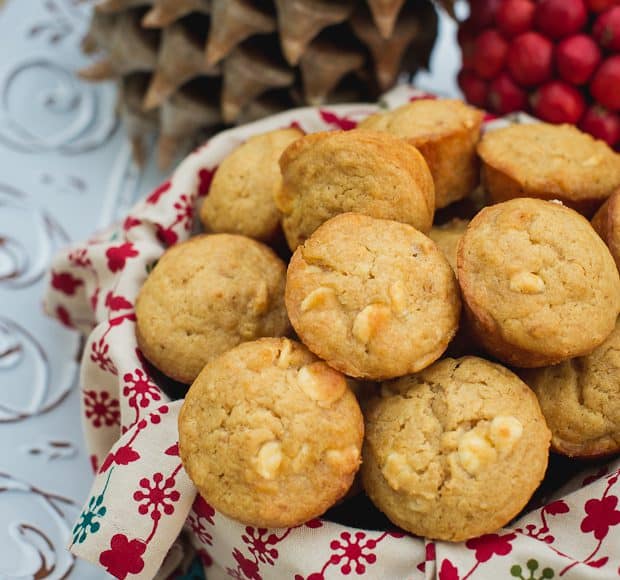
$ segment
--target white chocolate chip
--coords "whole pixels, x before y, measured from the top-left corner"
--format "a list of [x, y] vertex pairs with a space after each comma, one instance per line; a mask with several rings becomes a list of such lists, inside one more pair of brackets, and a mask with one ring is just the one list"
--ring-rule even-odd
[[601, 158], [597, 156], [592, 156], [582, 162], [582, 165], [586, 167], [590, 167], [595, 166], [599, 164], [601, 160]]
[[393, 311], [398, 315], [402, 315], [405, 311], [407, 306], [407, 297], [404, 285], [402, 281], [397, 281], [390, 286], [389, 291], [389, 295]]
[[512, 416], [496, 416], [491, 422], [489, 432], [490, 438], [495, 448], [502, 453], [507, 453], [511, 450], [522, 435], [523, 431], [523, 425], [519, 420]]
[[304, 312], [324, 307], [335, 302], [336, 298], [335, 292], [332, 288], [326, 287], [319, 287], [306, 296], [301, 305], [301, 311]]
[[257, 465], [256, 469], [259, 475], [265, 479], [271, 480], [275, 478], [283, 458], [281, 443], [278, 441], [270, 441], [263, 444], [260, 449], [257, 456]]
[[291, 463], [291, 468], [294, 473], [299, 473], [307, 469], [307, 464], [309, 460], [310, 452], [310, 448], [308, 444], [304, 443], [296, 455], [293, 459]]
[[277, 358], [276, 365], [278, 368], [285, 369], [289, 368], [292, 351], [292, 345], [290, 341], [286, 339], [283, 340], [283, 345]]
[[257, 288], [256, 293], [252, 305], [252, 309], [255, 315], [259, 315], [264, 313], [267, 309], [269, 302], [269, 297], [268, 288], [266, 283], [263, 279], [259, 284]]
[[539, 294], [545, 291], [545, 281], [539, 276], [531, 272], [521, 271], [512, 276], [510, 280], [510, 290], [516, 292], [523, 294]]
[[407, 463], [405, 456], [396, 452], [388, 453], [384, 466], [381, 470], [389, 486], [396, 491], [400, 489], [404, 480], [408, 479], [411, 475], [411, 470]]
[[479, 434], [475, 429], [465, 434], [460, 440], [457, 453], [461, 464], [466, 471], [471, 475], [475, 475], [482, 469], [497, 459], [497, 452], [489, 440]]
[[356, 317], [353, 323], [352, 332], [353, 336], [359, 341], [364, 344], [368, 344], [372, 338], [378, 334], [382, 326], [390, 319], [391, 315], [390, 309], [386, 306], [382, 304], [371, 304], [363, 309]]
[[333, 467], [344, 473], [350, 473], [356, 471], [359, 465], [360, 454], [359, 450], [356, 446], [352, 445], [343, 449], [330, 449], [325, 454], [326, 461]]
[[347, 389], [347, 385], [345, 377], [339, 372], [333, 369], [323, 362], [319, 361], [305, 366], [299, 369], [297, 376], [297, 382], [302, 391], [312, 400], [322, 407], [328, 407], [341, 398], [345, 393]]

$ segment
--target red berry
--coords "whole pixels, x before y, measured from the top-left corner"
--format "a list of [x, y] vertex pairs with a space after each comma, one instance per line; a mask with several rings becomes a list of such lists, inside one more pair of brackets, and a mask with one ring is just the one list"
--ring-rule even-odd
[[478, 77], [473, 72], [462, 70], [457, 77], [458, 83], [468, 102], [476, 106], [485, 107], [488, 90], [488, 83]]
[[478, 31], [493, 25], [495, 21], [495, 17], [498, 9], [503, 0], [470, 0], [470, 18]]
[[589, 10], [595, 12], [601, 12], [614, 5], [619, 3], [618, 0], [586, 0], [586, 3]]
[[593, 35], [602, 47], [612, 51], [620, 51], [620, 6], [616, 6], [599, 15], [593, 27]]
[[601, 57], [601, 53], [596, 43], [588, 36], [584, 34], [578, 34], [567, 38], [561, 41], [556, 48], [556, 62], [558, 72], [561, 78], [575, 85], [580, 85], [586, 83], [590, 78], [600, 63]]
[[473, 62], [473, 67], [475, 71], [481, 78], [486, 79], [494, 78], [503, 68], [506, 58], [508, 48], [508, 44], [497, 30], [493, 29], [488, 29], [478, 36], [475, 42]]
[[508, 69], [513, 79], [518, 83], [525, 86], [539, 85], [551, 77], [552, 69], [553, 44], [546, 38], [535, 32], [527, 32], [516, 37], [512, 42], [508, 50], [507, 61]]
[[531, 101], [533, 109], [535, 115], [544, 120], [553, 123], [567, 123], [576, 124], [582, 116], [585, 108], [585, 102], [580, 92], [572, 86], [562, 81], [551, 81], [544, 85], [532, 96]]
[[558, 39], [575, 33], [582, 29], [586, 23], [588, 14], [587, 9], [583, 0], [541, 0], [538, 4], [535, 19], [537, 28], [547, 36], [554, 39]]
[[463, 47], [463, 44], [473, 41], [475, 39], [477, 32], [472, 22], [471, 18], [469, 18], [462, 22], [459, 26], [457, 34], [457, 39], [459, 46]]
[[509, 38], [530, 30], [532, 25], [536, 8], [534, 3], [530, 0], [505, 0], [499, 8], [496, 17], [497, 25], [501, 32]]
[[605, 109], [599, 106], [594, 105], [587, 110], [580, 124], [580, 128], [597, 138], [607, 142], [610, 146], [614, 146], [615, 144], [620, 142], [620, 116]]
[[590, 84], [590, 90], [593, 97], [603, 106], [613, 111], [620, 111], [620, 55], [615, 55], [605, 60], [600, 66], [596, 72]]
[[524, 90], [517, 86], [507, 73], [503, 73], [491, 82], [489, 86], [488, 104], [492, 111], [501, 114], [506, 114], [513, 111], [525, 110], [527, 106], [527, 95]]

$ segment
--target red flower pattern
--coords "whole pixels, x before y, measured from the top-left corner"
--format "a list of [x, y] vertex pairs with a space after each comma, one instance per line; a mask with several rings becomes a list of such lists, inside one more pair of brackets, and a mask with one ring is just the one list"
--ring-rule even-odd
[[126, 384], [123, 389], [123, 395], [128, 398], [128, 404], [132, 407], [136, 408], [139, 406], [143, 408], [148, 406], [150, 400], [157, 401], [161, 400], [161, 395], [159, 389], [156, 384], [152, 382], [143, 370], [136, 368], [133, 373], [127, 373], [122, 377]]
[[153, 475], [152, 482], [147, 478], [142, 478], [139, 483], [141, 489], [134, 492], [133, 499], [140, 504], [137, 511], [142, 515], [150, 514], [151, 518], [156, 521], [160, 519], [163, 513], [169, 515], [174, 514], [174, 503], [180, 499], [180, 493], [174, 488], [176, 480], [172, 477], [164, 478], [163, 474], [159, 472]]
[[516, 533], [503, 534], [505, 535], [492, 534], [488, 534], [468, 540], [466, 543], [467, 548], [475, 550], [475, 557], [478, 562], [483, 563], [489, 560], [495, 555], [504, 556], [508, 554], [512, 551], [512, 547], [511, 543], [516, 537]]
[[109, 346], [105, 341], [105, 337], [101, 337], [98, 341], [91, 342], [91, 347], [90, 360], [98, 365], [101, 370], [109, 372], [116, 375], [118, 372], [114, 364], [109, 356]]
[[198, 196], [203, 197], [207, 195], [209, 191], [211, 183], [217, 167], [212, 169], [202, 168], [198, 173], [199, 182], [198, 187]]
[[198, 494], [196, 498], [192, 507], [194, 512], [200, 517], [206, 519], [210, 525], [214, 525], [214, 519], [215, 511], [213, 507], [207, 502]]
[[134, 247], [131, 242], [126, 242], [118, 246], [112, 246], [106, 250], [107, 264], [110, 271], [114, 273], [122, 270], [125, 266], [127, 259], [136, 257], [140, 254]]
[[56, 310], [56, 316], [58, 319], [65, 327], [73, 329], [74, 325], [71, 319], [70, 315], [68, 311], [65, 307], [59, 305]]
[[597, 540], [601, 540], [607, 536], [610, 527], [620, 524], [620, 511], [616, 509], [618, 502], [618, 496], [609, 495], [599, 499], [591, 499], [586, 502], [584, 507], [587, 515], [580, 524], [581, 531], [585, 533], [592, 532]]
[[243, 555], [239, 550], [235, 548], [232, 554], [234, 558], [238, 564], [238, 570], [242, 573], [244, 577], [250, 580], [263, 580], [259, 572], [259, 567], [257, 563], [246, 558]]
[[319, 113], [321, 118], [324, 122], [335, 126], [344, 131], [355, 129], [357, 126], [357, 122], [347, 118], [348, 117], [340, 116], [330, 111], [326, 110], [320, 110]]
[[133, 228], [141, 224], [141, 220], [138, 219], [131, 216], [127, 216], [123, 223], [123, 229], [124, 231], [128, 231]]
[[51, 274], [52, 277], [51, 284], [53, 288], [69, 296], [73, 296], [78, 288], [84, 284], [83, 280], [74, 277], [71, 273], [65, 272], [60, 273], [52, 271]]
[[114, 452], [109, 453], [101, 467], [99, 473], [105, 473], [112, 464], [123, 465], [127, 465], [140, 459], [140, 454], [134, 450], [130, 443], [129, 443], [120, 447]]
[[84, 248], [80, 248], [73, 251], [68, 254], [68, 260], [74, 267], [85, 268], [92, 266], [92, 262], [87, 255], [88, 251]]
[[193, 221], [194, 212], [193, 201], [186, 194], [182, 194], [173, 206], [177, 211], [176, 219], [175, 223], [182, 223], [185, 230], [190, 231]]
[[113, 397], [106, 391], [97, 392], [93, 390], [83, 390], [84, 399], [83, 399], [86, 417], [91, 420], [92, 424], [96, 429], [104, 426], [120, 425], [120, 416], [119, 401]]
[[342, 532], [340, 535], [340, 540], [333, 540], [330, 544], [330, 548], [336, 552], [343, 551], [339, 554], [336, 553], [332, 555], [330, 560], [332, 564], [339, 565], [342, 561], [341, 572], [346, 575], [350, 574], [352, 570], [352, 564], [354, 564], [356, 574], [363, 574], [366, 569], [365, 561], [368, 564], [373, 564], [376, 560], [376, 555], [370, 551], [376, 547], [377, 541], [373, 539], [363, 541], [367, 534], [358, 530], [353, 538], [349, 532]]
[[241, 538], [248, 546], [251, 554], [259, 561], [272, 565], [278, 557], [278, 550], [268, 546], [279, 543], [280, 538], [265, 528], [255, 528], [248, 526]]
[[121, 296], [115, 296], [112, 292], [108, 292], [106, 296], [105, 302], [105, 306], [111, 310], [116, 311], [133, 308], [133, 304], [125, 298]]
[[441, 567], [439, 571], [439, 580], [459, 580], [459, 575], [458, 570], [448, 559], [444, 559], [442, 563]]
[[170, 246], [175, 244], [178, 240], [178, 236], [171, 227], [164, 227], [160, 224], [155, 224], [156, 228], [156, 235], [159, 241], [166, 246]]
[[125, 534], [116, 534], [111, 539], [110, 548], [100, 554], [99, 563], [111, 574], [120, 580], [124, 580], [128, 574], [138, 574], [144, 569], [144, 561], [142, 558], [147, 546], [143, 541], [136, 539], [129, 540]]
[[166, 181], [155, 189], [146, 199], [147, 204], [156, 204], [159, 200], [163, 194], [170, 190], [171, 186], [171, 181]]

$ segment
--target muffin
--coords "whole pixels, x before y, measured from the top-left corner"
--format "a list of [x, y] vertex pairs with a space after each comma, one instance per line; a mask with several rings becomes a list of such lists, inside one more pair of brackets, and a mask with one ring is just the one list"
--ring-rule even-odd
[[382, 396], [372, 401], [365, 415], [366, 429], [361, 473], [365, 490], [373, 502], [392, 522], [416, 535], [434, 539], [458, 542], [495, 531], [507, 523], [523, 509], [543, 478], [547, 466], [550, 434], [533, 392], [515, 375], [501, 366], [476, 357], [466, 357], [459, 359], [443, 359], [420, 373], [382, 384]]
[[250, 138], [225, 158], [216, 171], [207, 196], [200, 211], [200, 218], [206, 230], [218, 233], [234, 233], [243, 235], [262, 241], [270, 241], [279, 229], [280, 214], [275, 205], [274, 196], [280, 188], [282, 179], [278, 162], [281, 155], [288, 145], [303, 136], [303, 132], [294, 128], [276, 130]]
[[139, 347], [146, 358], [165, 375], [184, 383], [191, 383], [207, 362], [240, 343], [264, 336], [280, 336], [290, 332], [290, 327], [284, 305], [285, 265], [267, 246], [246, 237], [226, 234], [196, 236], [167, 250], [149, 275], [138, 296], [136, 306], [136, 332]]
[[436, 207], [441, 208], [465, 197], [473, 191], [479, 180], [479, 165], [476, 153], [476, 146], [480, 138], [483, 113], [459, 100], [441, 99], [420, 99], [391, 111], [374, 114], [360, 123], [359, 128], [377, 131], [384, 131], [406, 140], [420, 150], [427, 162], [434, 181]]
[[483, 209], [471, 222], [458, 247], [457, 258], [457, 274], [469, 322], [476, 337], [491, 354], [509, 364], [524, 367], [537, 367], [555, 364], [566, 359], [587, 354], [601, 344], [613, 330], [620, 307], [620, 279], [614, 262], [606, 246], [587, 221], [574, 211], [560, 204], [531, 198], [519, 198]]
[[360, 214], [347, 213], [335, 217], [323, 224], [294, 254], [288, 268], [285, 297], [287, 310], [294, 329], [307, 347], [335, 368], [350, 376], [374, 380], [399, 376], [419, 370], [429, 365], [443, 353], [457, 328], [460, 310], [460, 299], [453, 271], [442, 253], [432, 241], [411, 226], [394, 221], [377, 219]]
[[607, 245], [615, 261], [618, 268], [620, 269], [620, 188], [612, 194], [595, 215], [591, 222], [594, 228]]
[[482, 182], [491, 200], [495, 203], [518, 197], [532, 197], [550, 200], [557, 199], [587, 216], [591, 216], [596, 210], [620, 185], [620, 157], [604, 142], [596, 139], [571, 125], [555, 125], [543, 123], [517, 124], [505, 128], [486, 132], [478, 146], [478, 152], [482, 161]]
[[267, 338], [239, 345], [207, 365], [190, 388], [179, 416], [179, 448], [184, 467], [202, 496], [220, 512], [243, 523], [259, 527], [286, 527], [298, 525], [322, 514], [348, 491], [359, 468], [363, 435], [363, 418], [358, 404], [343, 375], [320, 361], [301, 344], [282, 338]]
[[427, 236], [436, 243], [447, 259], [454, 271], [456, 271], [456, 263], [457, 247], [460, 240], [466, 231], [469, 221], [458, 218], [454, 218], [447, 223], [440, 225], [434, 225]]
[[428, 167], [420, 153], [413, 147], [390, 135], [365, 131], [317, 133], [301, 138], [287, 148], [280, 159], [283, 183], [275, 203], [283, 214], [282, 223], [289, 246], [293, 250], [302, 243], [323, 223], [336, 215], [347, 212], [359, 212], [377, 218], [390, 219], [407, 223], [424, 232], [431, 228], [434, 211], [434, 187]]
[[604, 343], [588, 355], [566, 361], [551, 367], [522, 371], [522, 377], [535, 393], [552, 434], [551, 446], [556, 452], [572, 457], [591, 458], [620, 452], [620, 325], [618, 321], [614, 330]]

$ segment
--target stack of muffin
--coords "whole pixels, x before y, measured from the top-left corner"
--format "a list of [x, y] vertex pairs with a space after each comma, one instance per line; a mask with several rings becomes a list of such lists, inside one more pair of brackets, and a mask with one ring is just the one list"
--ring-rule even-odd
[[[179, 420], [180, 451], [184, 467], [205, 499], [222, 513], [241, 522], [260, 527], [295, 526], [322, 514], [349, 493], [359, 470], [364, 492], [393, 523], [415, 534], [457, 542], [499, 529], [523, 509], [545, 475], [550, 449], [572, 457], [598, 457], [620, 452], [620, 279], [616, 263], [620, 257], [620, 155], [570, 126], [516, 125], [481, 134], [482, 113], [455, 100], [422, 100], [369, 117], [357, 129], [304, 135], [295, 128], [283, 129], [250, 138], [220, 164], [199, 215], [207, 232], [168, 249], [146, 280], [136, 304], [138, 343], [145, 357], [167, 376], [190, 385]], [[480, 177], [489, 207], [471, 197]], [[476, 214], [449, 220], [455, 207]], [[287, 256], [281, 233], [292, 253], [288, 266], [278, 255]], [[593, 222], [597, 230], [586, 220], [603, 204]]]

